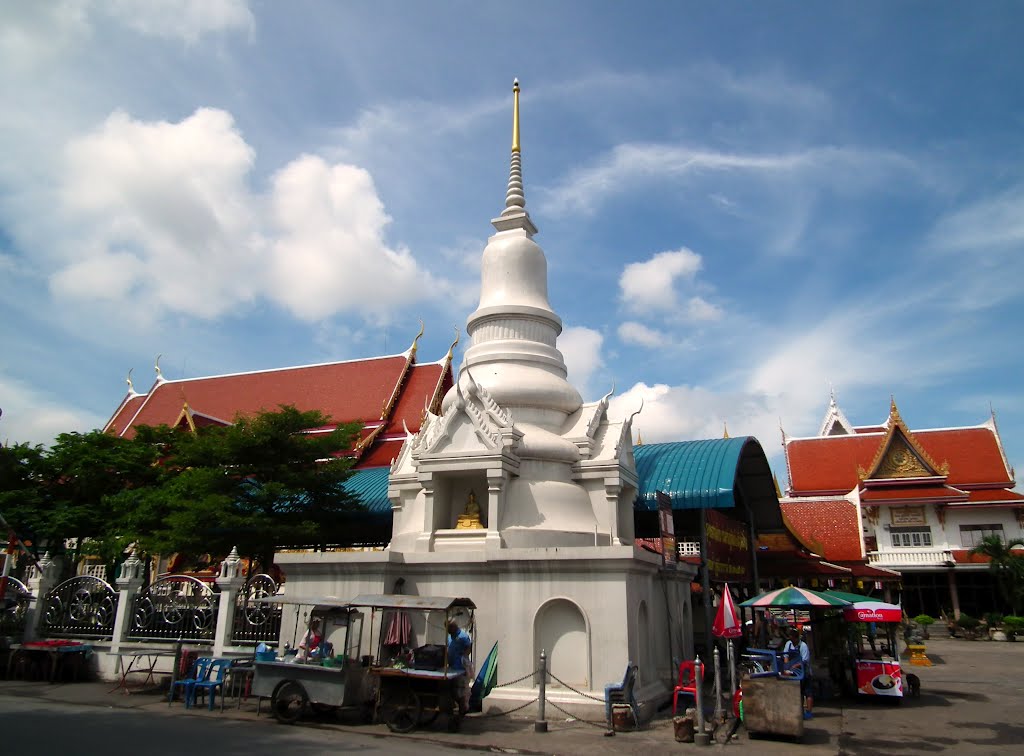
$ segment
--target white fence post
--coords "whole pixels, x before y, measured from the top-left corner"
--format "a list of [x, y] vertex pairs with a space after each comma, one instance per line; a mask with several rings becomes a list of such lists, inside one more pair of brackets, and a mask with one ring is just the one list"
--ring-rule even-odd
[[33, 597], [31, 604], [26, 615], [23, 638], [25, 642], [33, 641], [40, 636], [40, 629], [45, 616], [47, 603], [46, 599], [47, 595], [57, 584], [60, 571], [60, 562], [53, 560], [48, 552], [46, 552], [26, 582]]
[[132, 612], [136, 597], [142, 588], [144, 580], [143, 571], [143, 562], [138, 558], [137, 550], [133, 548], [129, 558], [122, 563], [116, 583], [118, 590], [118, 600], [111, 643], [111, 651], [116, 652], [120, 650], [121, 644], [125, 642], [131, 628]]
[[245, 576], [241, 574], [241, 561], [236, 547], [233, 547], [229, 555], [221, 564], [220, 576], [215, 581], [220, 590], [220, 594], [218, 599], [217, 622], [214, 634], [213, 655], [218, 656], [223, 655], [225, 647], [233, 645], [232, 640], [237, 599], [239, 593], [245, 585]]

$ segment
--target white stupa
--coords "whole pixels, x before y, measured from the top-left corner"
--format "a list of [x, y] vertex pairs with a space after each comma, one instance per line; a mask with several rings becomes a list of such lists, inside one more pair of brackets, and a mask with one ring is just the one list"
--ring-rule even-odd
[[638, 488], [629, 418], [609, 418], [608, 396], [587, 404], [566, 378], [566, 367], [556, 342], [563, 325], [547, 299], [547, 258], [532, 236], [538, 232], [526, 209], [521, 168], [519, 116], [519, 81], [514, 84], [512, 156], [504, 210], [491, 222], [496, 230], [483, 251], [479, 307], [468, 317], [469, 346], [439, 415], [428, 414], [419, 432], [407, 438], [390, 471], [388, 494], [394, 513], [392, 540], [387, 550], [375, 553], [279, 554], [277, 560], [288, 572], [290, 594], [354, 596], [360, 593], [389, 592], [400, 577], [406, 594], [468, 596], [477, 604], [475, 643], [481, 657], [498, 641], [500, 652], [499, 684], [520, 679], [515, 685], [497, 688], [486, 700], [486, 707], [515, 708], [537, 697], [537, 680], [531, 674], [543, 649], [556, 682], [548, 688], [549, 700], [567, 710], [586, 710], [600, 720], [602, 706], [586, 696], [602, 698], [605, 684], [621, 680], [628, 660], [639, 665], [639, 699], [662, 700], [673, 689], [674, 659], [692, 658], [689, 588], [695, 569], [685, 564], [675, 571], [661, 570], [661, 558], [634, 545], [633, 504]]

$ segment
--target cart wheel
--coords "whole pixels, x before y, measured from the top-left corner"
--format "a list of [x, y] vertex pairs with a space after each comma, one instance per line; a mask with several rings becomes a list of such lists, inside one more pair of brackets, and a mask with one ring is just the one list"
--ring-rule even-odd
[[390, 693], [383, 704], [382, 717], [390, 730], [397, 733], [408, 733], [415, 729], [419, 722], [422, 710], [421, 703], [418, 696], [413, 690], [407, 688], [402, 690], [397, 690]]
[[434, 723], [437, 719], [441, 711], [435, 708], [436, 709], [428, 709], [421, 711], [420, 717], [417, 724], [422, 727], [428, 726]]
[[293, 724], [301, 718], [306, 708], [308, 701], [308, 697], [302, 685], [295, 681], [287, 680], [278, 685], [272, 697], [271, 706], [272, 713], [278, 721], [288, 724]]

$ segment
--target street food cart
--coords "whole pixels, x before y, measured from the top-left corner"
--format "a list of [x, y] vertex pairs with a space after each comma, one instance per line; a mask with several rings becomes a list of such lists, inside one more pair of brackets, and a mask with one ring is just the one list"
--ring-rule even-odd
[[319, 620], [323, 631], [322, 645], [334, 652], [302, 659], [295, 654], [267, 659], [256, 658], [251, 693], [261, 698], [270, 698], [271, 713], [282, 723], [297, 722], [310, 707], [316, 710], [363, 710], [368, 716], [372, 711], [372, 692], [367, 686], [366, 670], [359, 657], [363, 628], [363, 614], [356, 605], [336, 597], [315, 598], [276, 596], [257, 600], [264, 602], [296, 606], [295, 636], [297, 642], [301, 615], [303, 634], [314, 618]]
[[[376, 683], [376, 719], [385, 723], [391, 731], [404, 733], [434, 721], [439, 714], [446, 714], [448, 730], [457, 731], [461, 721], [457, 699], [460, 687], [468, 683], [466, 670], [452, 670], [447, 655], [447, 626], [453, 619], [472, 636], [475, 631], [474, 618], [475, 604], [467, 598], [394, 595], [361, 595], [352, 600], [352, 606], [371, 609], [371, 648], [373, 648], [373, 628], [378, 628], [377, 651], [367, 671]], [[379, 612], [380, 622], [375, 621]]]
[[[851, 606], [844, 608], [842, 617], [850, 626], [849, 645], [857, 693], [863, 695], [891, 697], [898, 699], [903, 698], [903, 676], [898, 655], [897, 630], [902, 619], [902, 611], [899, 606], [853, 594], [836, 594], [852, 602]], [[862, 625], [866, 625], [869, 648], [865, 647]]]

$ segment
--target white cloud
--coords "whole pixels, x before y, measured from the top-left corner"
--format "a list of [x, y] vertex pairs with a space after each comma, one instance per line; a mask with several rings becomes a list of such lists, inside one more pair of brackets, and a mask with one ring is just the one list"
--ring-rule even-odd
[[595, 330], [583, 327], [568, 327], [563, 330], [558, 339], [558, 349], [562, 354], [568, 370], [568, 379], [585, 398], [592, 394], [591, 380], [595, 372], [604, 365], [601, 353], [603, 342], [603, 335]]
[[12, 443], [50, 444], [58, 434], [71, 431], [86, 432], [102, 426], [107, 419], [64, 403], [58, 398], [53, 397], [26, 383], [0, 375], [0, 407], [3, 411], [0, 421], [0, 443]]
[[250, 32], [254, 29], [255, 21], [247, 0], [103, 0], [102, 6], [108, 13], [136, 31], [148, 35], [171, 39], [181, 39], [189, 43], [196, 43], [203, 34], [237, 30]]
[[350, 311], [382, 317], [400, 304], [404, 306], [429, 297], [437, 285], [405, 248], [391, 249], [384, 240], [383, 231], [390, 221], [376, 192], [371, 175], [361, 168], [342, 164], [330, 165], [318, 157], [306, 155], [294, 160], [273, 178], [273, 215], [280, 236], [273, 245], [270, 263], [271, 288], [268, 294], [302, 319], [315, 320], [337, 312]]
[[128, 297], [146, 302], [148, 307], [212, 318], [253, 297], [257, 285], [247, 273], [259, 268], [260, 247], [254, 203], [245, 183], [256, 156], [237, 129], [230, 115], [222, 110], [202, 109], [178, 123], [137, 121], [121, 111], [113, 113], [96, 131], [72, 141], [67, 148], [67, 167], [61, 190], [64, 211], [77, 232], [64, 251], [64, 259], [51, 281], [55, 294], [81, 299]]
[[383, 235], [390, 221], [370, 174], [358, 166], [328, 163], [318, 156], [304, 155], [287, 164], [273, 176], [266, 196], [252, 191], [249, 186], [256, 157], [227, 111], [201, 108], [180, 122], [144, 122], [117, 111], [89, 135], [72, 140], [67, 149], [67, 166], [60, 191], [64, 216], [73, 230], [61, 249], [50, 284], [56, 297], [80, 301], [105, 301], [138, 310], [140, 305], [151, 316], [170, 312], [211, 319], [264, 297], [279, 304], [301, 319], [313, 321], [339, 313], [355, 313], [375, 322], [386, 321], [392, 312], [419, 301], [451, 299], [473, 287], [455, 287], [426, 273], [406, 248], [389, 246]]
[[715, 175], [741, 175], [750, 179], [795, 179], [845, 192], [859, 190], [886, 177], [920, 176], [921, 168], [905, 157], [891, 152], [827, 146], [773, 153], [722, 152], [667, 143], [624, 143], [616, 146], [587, 166], [571, 171], [561, 183], [546, 191], [548, 213], [591, 212], [610, 197], [635, 189], [640, 185], [659, 181]]
[[48, 60], [56, 59], [63, 50], [76, 39], [88, 34], [87, 4], [81, 0], [52, 0], [48, 2], [16, 2], [3, 4], [0, 8], [0, 57], [7, 69], [28, 69]]
[[702, 259], [700, 255], [685, 247], [675, 251], [660, 252], [645, 262], [627, 264], [619, 280], [621, 299], [629, 310], [642, 312], [656, 310], [671, 311], [676, 309], [678, 296], [674, 286], [679, 279], [692, 281], [702, 266]]
[[694, 296], [687, 301], [686, 310], [687, 319], [693, 321], [716, 321], [721, 319], [723, 315], [723, 310], [719, 307], [711, 303], [699, 296]]
[[1018, 186], [1007, 192], [993, 197], [987, 197], [941, 218], [929, 235], [932, 246], [945, 251], [962, 251], [973, 252], [978, 250], [1019, 248], [1024, 245], [1024, 186]]
[[667, 345], [671, 340], [670, 336], [664, 332], [653, 329], [643, 324], [633, 321], [622, 322], [617, 330], [618, 338], [626, 344], [633, 344], [649, 348], [661, 348]]

